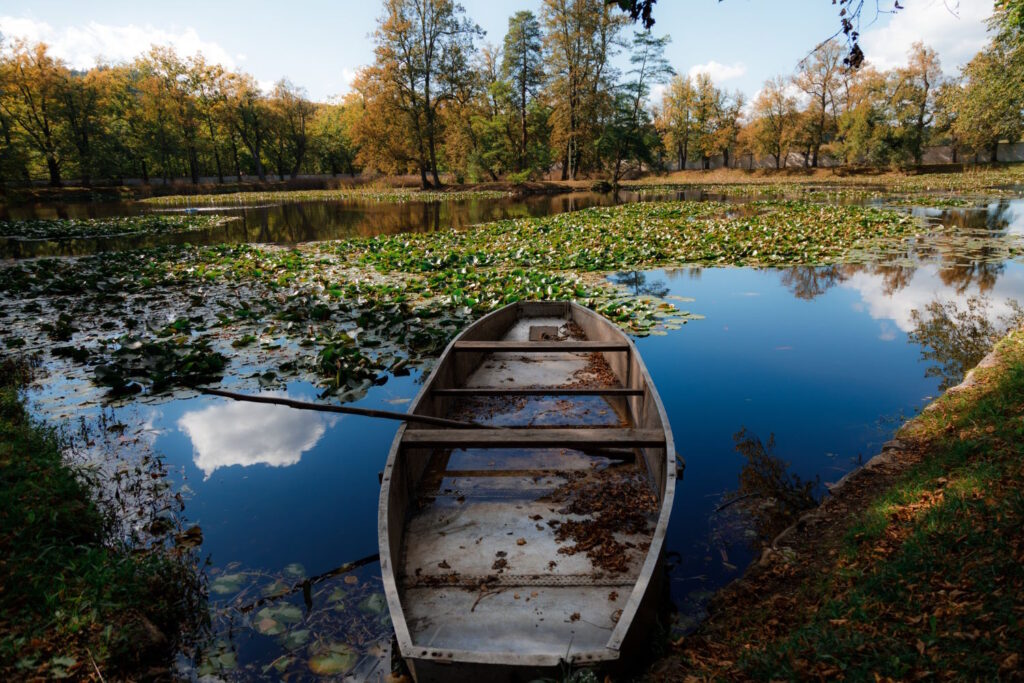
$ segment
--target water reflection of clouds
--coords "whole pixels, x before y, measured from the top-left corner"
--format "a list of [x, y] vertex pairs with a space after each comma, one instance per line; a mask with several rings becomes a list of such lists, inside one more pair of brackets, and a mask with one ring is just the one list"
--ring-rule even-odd
[[[916, 270], [905, 285], [893, 291], [881, 273], [864, 270], [851, 274], [840, 283], [841, 287], [857, 290], [862, 300], [854, 304], [854, 310], [866, 309], [872, 318], [878, 320], [891, 320], [902, 332], [909, 332], [914, 329], [911, 313], [915, 309], [923, 311], [932, 301], [965, 301], [968, 297], [982, 294], [976, 282], [964, 288], [944, 283], [936, 267], [923, 267]], [[991, 288], [982, 293], [990, 303], [989, 313], [997, 318], [1012, 313], [1008, 301], [1012, 299], [1024, 303], [1024, 268], [1009, 263], [1007, 268], [999, 274]], [[881, 333], [883, 339], [892, 339], [892, 330], [883, 325]]]
[[263, 464], [275, 467], [285, 467], [298, 463], [303, 453], [314, 447], [337, 418], [326, 418], [315, 413], [278, 406], [246, 403], [228, 402], [185, 413], [178, 421], [178, 426], [192, 441], [194, 463], [208, 479], [216, 469], [235, 465], [246, 466]]

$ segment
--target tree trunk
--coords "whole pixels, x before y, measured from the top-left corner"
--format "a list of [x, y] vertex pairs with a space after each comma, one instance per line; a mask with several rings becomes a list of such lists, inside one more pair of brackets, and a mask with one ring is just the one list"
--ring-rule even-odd
[[432, 130], [428, 140], [432, 178], [433, 182], [436, 187], [440, 187], [441, 183], [439, 179], [434, 136]]
[[817, 169], [819, 160], [819, 151], [820, 145], [816, 144], [813, 148], [812, 153], [812, 157], [811, 166]]
[[224, 182], [224, 178], [222, 166], [217, 147], [215, 132], [211, 118], [207, 117], [208, 127], [210, 135], [212, 148], [214, 153], [218, 182], [223, 185]]
[[994, 164], [998, 162], [998, 150], [999, 142], [997, 139], [992, 145], [990, 162]]
[[233, 134], [231, 137], [231, 149], [237, 180], [240, 184], [242, 181], [242, 174], [240, 166], [240, 161], [236, 142]]
[[561, 180], [565, 182], [568, 178], [568, 166], [569, 160], [568, 147], [566, 147], [563, 157], [562, 163], [561, 174]]
[[521, 144], [519, 166], [518, 170], [521, 171], [525, 168], [526, 159], [527, 139], [526, 101], [526, 80], [524, 75], [521, 82], [521, 106], [520, 110], [521, 138]]
[[46, 159], [49, 175], [49, 182], [50, 186], [55, 187], [61, 186], [61, 180], [59, 166], [56, 159], [52, 154], [47, 154]]
[[188, 145], [188, 156], [189, 166], [192, 184], [196, 186], [199, 182], [199, 174], [198, 153], [194, 145]]
[[729, 151], [728, 147], [724, 147], [722, 151], [723, 157], [723, 164], [725, 168], [729, 168]]
[[430, 185], [427, 179], [425, 165], [421, 163], [419, 166], [421, 183], [421, 189], [426, 189], [430, 187]]

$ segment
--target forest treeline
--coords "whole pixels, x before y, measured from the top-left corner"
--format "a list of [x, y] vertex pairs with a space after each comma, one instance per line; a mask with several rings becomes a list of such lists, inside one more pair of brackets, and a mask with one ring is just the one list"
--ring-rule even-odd
[[950, 144], [955, 161], [969, 154], [993, 155], [999, 141], [1016, 142], [1024, 129], [1024, 55], [1021, 20], [1013, 2], [998, 3], [991, 24], [991, 41], [953, 78], [944, 78], [936, 51], [923, 44], [914, 45], [904, 66], [887, 71], [847, 65], [845, 45], [833, 39], [818, 46], [787, 75], [769, 79], [752, 102], [717, 85], [707, 74], [679, 75], [664, 55], [670, 37], [638, 29], [616, 5], [602, 0], [544, 0], [540, 12], [520, 11], [511, 16], [501, 44], [483, 43], [483, 31], [452, 0], [384, 0], [374, 37], [374, 62], [357, 73], [351, 92], [339, 101], [315, 102], [286, 78], [264, 92], [253, 77], [158, 45], [130, 63], [102, 64], [85, 71], [71, 69], [43, 45], [8, 39], [0, 48], [0, 183], [47, 179], [55, 186], [70, 178], [85, 185], [134, 178], [241, 180], [243, 175], [287, 177], [372, 171], [387, 174], [416, 173], [424, 187], [440, 184], [442, 173], [458, 182], [503, 179], [520, 181], [554, 172], [563, 179], [600, 175], [614, 182], [639, 167], [655, 170], [697, 162], [706, 168], [715, 157], [734, 167], [769, 158], [777, 168], [794, 163], [815, 167], [826, 158], [848, 165], [919, 165], [927, 146]]

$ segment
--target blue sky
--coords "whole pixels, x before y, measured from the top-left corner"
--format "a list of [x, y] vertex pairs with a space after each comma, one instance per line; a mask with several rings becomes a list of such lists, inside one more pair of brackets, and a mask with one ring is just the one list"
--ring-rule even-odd
[[[294, 2], [184, 0], [171, 3], [134, 1], [6, 0], [0, 8], [0, 31], [8, 38], [20, 35], [52, 44], [54, 53], [76, 66], [89, 66], [99, 54], [112, 61], [126, 60], [155, 43], [175, 45], [182, 54], [202, 50], [208, 59], [251, 73], [264, 85], [286, 76], [319, 100], [345, 92], [357, 68], [373, 60], [371, 35], [381, 8], [378, 0]], [[655, 33], [672, 35], [668, 57], [679, 73], [708, 70], [720, 85], [753, 96], [769, 76], [790, 73], [796, 63], [819, 41], [837, 30], [836, 7], [828, 0], [661, 0], [655, 8]], [[913, 40], [923, 40], [938, 50], [945, 70], [952, 73], [985, 43], [984, 19], [992, 12], [992, 0], [904, 0], [907, 9], [894, 16], [870, 14], [862, 27], [868, 59], [885, 68], [899, 64]], [[493, 0], [462, 0], [468, 15], [487, 32], [485, 41], [500, 45], [510, 14], [519, 9], [539, 10], [540, 0], [498, 3]]]

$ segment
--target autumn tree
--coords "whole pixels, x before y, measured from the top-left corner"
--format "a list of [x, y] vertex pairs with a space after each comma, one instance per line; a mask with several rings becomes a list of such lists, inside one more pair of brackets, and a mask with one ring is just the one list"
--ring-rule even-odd
[[724, 167], [730, 167], [730, 151], [737, 145], [743, 109], [745, 105], [745, 96], [738, 90], [731, 94], [721, 91], [719, 97], [718, 113], [713, 140], [713, 144], [722, 156]]
[[102, 139], [102, 127], [100, 106], [101, 92], [98, 82], [98, 73], [95, 69], [87, 72], [74, 72], [61, 68], [56, 75], [55, 93], [57, 100], [57, 110], [66, 127], [67, 135], [76, 154], [79, 177], [83, 185], [87, 186], [91, 185], [91, 177], [95, 170], [95, 152]]
[[998, 145], [1001, 140], [1012, 142], [1019, 140], [1024, 128], [1024, 48], [1002, 40], [995, 40], [964, 67], [962, 73], [963, 84], [955, 100], [956, 118], [950, 129], [957, 139], [976, 151], [988, 151], [992, 161], [996, 161]]
[[777, 169], [785, 166], [786, 159], [795, 130], [797, 111], [795, 98], [787, 92], [787, 82], [779, 76], [766, 81], [763, 88], [754, 102], [753, 143], [758, 152], [771, 156], [774, 160]]
[[670, 82], [663, 96], [661, 107], [656, 120], [656, 124], [663, 137], [664, 146], [673, 152], [676, 157], [679, 170], [683, 170], [689, 157], [689, 147], [694, 133], [694, 112], [696, 105], [696, 91], [689, 76], [676, 75]]
[[599, 120], [611, 112], [615, 103], [614, 73], [609, 61], [620, 45], [619, 34], [624, 22], [624, 16], [615, 12], [601, 0], [544, 0], [540, 18], [545, 30], [545, 52], [548, 71], [548, 100], [552, 106], [552, 146], [559, 150], [562, 163], [562, 179], [574, 177], [584, 162], [596, 163], [596, 159], [585, 159], [586, 151], [595, 149], [594, 142], [599, 134]]
[[270, 105], [272, 112], [273, 132], [277, 145], [278, 174], [282, 181], [285, 171], [293, 178], [297, 176], [302, 165], [309, 147], [309, 124], [315, 112], [315, 107], [308, 99], [304, 90], [296, 86], [286, 79], [281, 79], [276, 83], [270, 98]]
[[[364, 74], [365, 81], [378, 81], [374, 86], [365, 88], [364, 97], [368, 94], [388, 99], [380, 106], [401, 112], [404, 123], [403, 135], [410, 139], [423, 188], [428, 187], [427, 172], [431, 173], [433, 185], [440, 185], [438, 171], [439, 109], [472, 74], [469, 68], [469, 60], [474, 49], [473, 40], [482, 34], [482, 30], [466, 18], [462, 6], [449, 0], [385, 0], [383, 13], [375, 33], [375, 62]], [[367, 100], [368, 112], [377, 107], [377, 103]]]
[[222, 66], [215, 64], [208, 64], [200, 54], [189, 60], [195, 86], [194, 94], [198, 114], [202, 122], [202, 127], [208, 138], [210, 151], [213, 156], [218, 182], [223, 183], [225, 175], [221, 149], [223, 144], [220, 121], [223, 120], [226, 107], [226, 98], [225, 85], [226, 73]]
[[[501, 78], [508, 83], [511, 94], [515, 96], [516, 108], [519, 119], [519, 143], [517, 163], [517, 169], [522, 171], [526, 165], [528, 145], [528, 106], [538, 95], [544, 83], [542, 31], [538, 19], [532, 12], [526, 10], [518, 12], [508, 19], [508, 30], [504, 39], [501, 64]], [[491, 79], [491, 84], [497, 83], [497, 79]]]
[[340, 173], [354, 174], [357, 169], [356, 160], [358, 153], [354, 140], [355, 125], [364, 114], [361, 97], [356, 93], [349, 93], [340, 104], [329, 103], [318, 106], [310, 123], [311, 145], [310, 151], [317, 169], [322, 172], [327, 172], [334, 176]]
[[837, 91], [840, 86], [840, 73], [843, 68], [843, 47], [834, 39], [820, 45], [798, 64], [796, 73], [793, 78], [793, 83], [807, 95], [809, 102], [806, 120], [806, 128], [809, 138], [811, 153], [810, 166], [818, 167], [820, 148], [835, 131], [837, 118]]
[[708, 74], [699, 72], [694, 80], [695, 99], [693, 113], [693, 146], [699, 153], [702, 169], [707, 170], [710, 164], [710, 157], [718, 152], [719, 145], [716, 135], [723, 104], [721, 91], [716, 87]]
[[916, 164], [920, 165], [933, 118], [935, 97], [941, 82], [941, 69], [937, 53], [920, 42], [915, 42], [911, 48], [907, 66], [896, 70], [893, 75], [895, 83], [891, 91], [890, 100], [897, 126], [900, 130], [902, 146], [909, 157]]
[[61, 182], [61, 167], [64, 155], [59, 107], [59, 83], [66, 68], [63, 63], [49, 55], [47, 45], [40, 43], [31, 47], [23, 41], [17, 41], [11, 47], [12, 54], [2, 65], [2, 97], [0, 107], [5, 115], [24, 132], [26, 141], [44, 158], [51, 186], [59, 186]]
[[891, 162], [898, 145], [889, 110], [890, 97], [889, 92], [890, 82], [886, 75], [870, 67], [863, 67], [853, 74], [844, 85], [844, 107], [839, 119], [836, 148], [847, 164], [886, 164]]
[[262, 96], [258, 86], [252, 76], [233, 74], [226, 83], [226, 92], [229, 124], [250, 153], [255, 172], [260, 180], [265, 180], [266, 176], [263, 160], [264, 149], [270, 134], [272, 112], [266, 101]]

